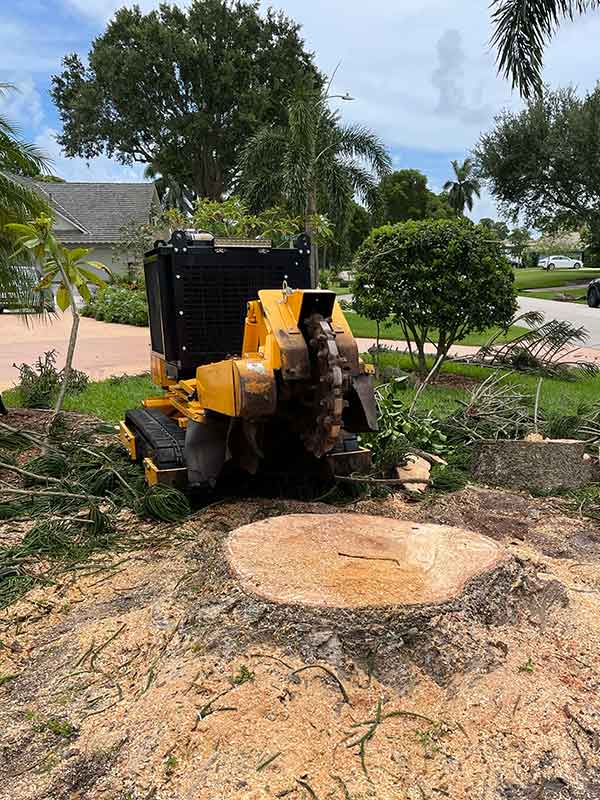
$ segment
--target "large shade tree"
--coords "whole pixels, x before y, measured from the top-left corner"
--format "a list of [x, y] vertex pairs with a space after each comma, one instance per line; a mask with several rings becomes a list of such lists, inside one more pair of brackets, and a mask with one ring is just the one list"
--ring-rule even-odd
[[298, 25], [280, 13], [270, 10], [259, 14], [259, 3], [239, 0], [192, 0], [186, 10], [166, 3], [145, 15], [138, 6], [120, 9], [102, 34], [94, 40], [86, 65], [77, 54], [70, 54], [63, 60], [63, 71], [52, 78], [52, 94], [64, 127], [58, 140], [67, 155], [93, 158], [104, 153], [127, 165], [136, 162], [151, 164], [154, 172], [197, 195], [218, 199], [229, 188], [240, 145], [264, 123], [285, 121], [284, 99], [292, 88], [304, 82], [320, 82], [312, 55], [305, 50]]
[[450, 206], [459, 214], [464, 214], [465, 208], [472, 212], [474, 204], [474, 196], [480, 197], [480, 183], [474, 172], [474, 164], [472, 158], [467, 158], [460, 164], [456, 159], [451, 162], [454, 174], [453, 178], [447, 181], [444, 186], [444, 191], [448, 193], [448, 201]]
[[[287, 103], [285, 123], [265, 126], [248, 141], [239, 160], [239, 190], [255, 209], [282, 202], [294, 213], [305, 214], [305, 232], [314, 235], [314, 219], [320, 214], [327, 214], [338, 231], [346, 226], [353, 198], [359, 198], [371, 211], [377, 204], [377, 180], [390, 172], [391, 161], [384, 145], [376, 135], [362, 125], [341, 123], [339, 112], [330, 107], [328, 96], [322, 90], [300, 89], [292, 94]], [[318, 273], [318, 266], [313, 257], [313, 281]]]
[[543, 86], [541, 77], [544, 49], [563, 19], [573, 20], [575, 16], [600, 7], [600, 0], [493, 0], [492, 5], [494, 9], [492, 16], [494, 28], [492, 43], [497, 49], [499, 69], [525, 97], [529, 97], [534, 93], [541, 93]]
[[572, 89], [550, 91], [529, 101], [525, 109], [519, 112], [505, 111], [496, 118], [494, 129], [482, 136], [475, 150], [478, 173], [485, 181], [506, 215], [524, 222], [530, 227], [550, 233], [585, 228], [596, 251], [600, 250], [600, 122], [600, 86], [582, 98]]

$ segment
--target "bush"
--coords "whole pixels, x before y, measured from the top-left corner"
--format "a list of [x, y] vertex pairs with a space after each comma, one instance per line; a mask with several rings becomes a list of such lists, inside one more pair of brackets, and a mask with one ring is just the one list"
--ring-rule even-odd
[[[26, 408], [51, 408], [57, 395], [63, 379], [63, 370], [56, 370], [56, 351], [52, 350], [39, 357], [33, 366], [23, 363], [19, 366], [13, 365], [18, 369], [20, 377], [19, 392], [20, 404]], [[83, 372], [72, 368], [70, 373], [67, 391], [72, 394], [80, 393], [87, 387], [89, 380], [88, 376]]]
[[128, 288], [112, 285], [98, 290], [93, 298], [82, 310], [82, 315], [102, 321], [140, 326], [148, 326], [148, 312], [146, 294], [143, 289]]
[[356, 258], [356, 272], [352, 287], [356, 309], [369, 318], [379, 321], [389, 318], [403, 327], [407, 339], [413, 339], [417, 353], [416, 365], [421, 375], [427, 372], [425, 346], [433, 332], [437, 331], [436, 357], [438, 371], [451, 345], [471, 333], [481, 332], [493, 326], [508, 326], [517, 307], [513, 271], [502, 252], [500, 243], [490, 240], [489, 231], [466, 220], [422, 220], [384, 226], [373, 231], [358, 251]]

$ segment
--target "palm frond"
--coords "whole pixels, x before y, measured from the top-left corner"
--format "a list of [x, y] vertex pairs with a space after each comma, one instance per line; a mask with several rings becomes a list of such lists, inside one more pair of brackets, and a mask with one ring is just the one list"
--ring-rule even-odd
[[584, 13], [600, 6], [600, 0], [493, 0], [492, 6], [494, 10], [492, 16], [494, 30], [491, 41], [492, 46], [497, 49], [497, 61], [499, 70], [525, 98], [542, 92], [542, 74], [544, 48], [553, 36], [561, 20], [566, 19], [572, 20], [576, 15]]

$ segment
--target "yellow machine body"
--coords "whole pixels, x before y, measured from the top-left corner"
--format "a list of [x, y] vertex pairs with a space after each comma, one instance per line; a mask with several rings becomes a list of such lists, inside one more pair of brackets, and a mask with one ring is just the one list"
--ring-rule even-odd
[[[260, 446], [255, 441], [257, 425], [279, 415], [287, 399], [302, 395], [308, 386], [330, 380], [329, 374], [315, 379], [315, 355], [310, 353], [316, 339], [307, 337], [302, 317], [307, 308], [327, 307], [329, 314], [321, 324], [326, 333], [319, 333], [322, 348], [318, 359], [330, 359], [332, 380], [340, 380], [338, 373], [342, 373], [346, 389], [353, 380], [357, 387], [369, 379], [370, 368], [359, 358], [357, 345], [343, 312], [332, 293], [318, 290], [259, 290], [258, 299], [248, 302], [241, 355], [197, 367], [195, 378], [175, 382], [168, 377], [164, 360], [160, 354], [153, 353], [151, 363], [152, 380], [166, 391], [164, 396], [144, 400], [144, 408], [161, 412], [185, 434], [186, 461], [192, 455], [194, 461], [198, 448], [212, 455], [195, 470], [199, 474], [206, 474], [212, 484], [231, 448], [232, 422], [237, 421], [252, 447], [239, 459], [253, 471], [261, 454]], [[329, 416], [323, 411], [319, 424], [327, 430], [324, 444], [314, 435], [307, 444], [317, 456], [322, 456], [341, 429], [341, 408], [348, 405], [338, 390], [339, 398], [329, 403], [333, 412]], [[143, 460], [148, 483], [184, 484], [194, 468], [188, 464], [163, 470], [147, 455]], [[135, 431], [125, 422], [120, 425], [120, 438], [132, 458], [140, 460], [144, 454]], [[318, 401], [313, 416], [320, 415]], [[188, 439], [198, 442], [192, 448]], [[305, 424], [311, 426], [310, 415]], [[367, 425], [374, 426], [371, 418]]]

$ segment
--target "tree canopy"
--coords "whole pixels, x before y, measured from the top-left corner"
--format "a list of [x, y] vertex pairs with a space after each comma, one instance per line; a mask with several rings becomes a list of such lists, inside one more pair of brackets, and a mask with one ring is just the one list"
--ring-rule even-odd
[[165, 3], [145, 15], [138, 6], [118, 10], [104, 32], [93, 41], [87, 66], [75, 52], [64, 59], [62, 72], [52, 78], [52, 94], [64, 126], [59, 142], [68, 156], [92, 158], [104, 153], [127, 165], [136, 162], [151, 164], [155, 172], [193, 190], [195, 195], [219, 199], [230, 186], [240, 147], [262, 124], [285, 121], [285, 99], [293, 88], [303, 84], [320, 85], [321, 80], [310, 53], [305, 50], [298, 25], [280, 13], [271, 10], [259, 15], [259, 3], [239, 0], [193, 0], [186, 10]]
[[475, 150], [478, 171], [505, 212], [515, 220], [521, 219], [530, 227], [551, 233], [588, 227], [596, 241], [600, 241], [600, 148], [600, 87], [581, 99], [573, 89], [550, 91], [528, 103], [522, 112], [505, 111], [497, 117], [492, 131], [482, 136]]
[[427, 187], [427, 176], [415, 169], [401, 169], [393, 172], [382, 178], [379, 188], [380, 204], [379, 218], [381, 223], [391, 223], [429, 218], [447, 218], [454, 217], [455, 213], [450, 206], [446, 195], [437, 195]]
[[[21, 296], [25, 303], [31, 295], [31, 285], [27, 285], [23, 273], [16, 270], [10, 258], [13, 250], [13, 242], [10, 234], [5, 226], [9, 224], [24, 223], [30, 218], [45, 213], [49, 213], [49, 209], [45, 201], [24, 181], [19, 180], [18, 176], [31, 177], [38, 177], [41, 171], [46, 169], [46, 161], [44, 156], [35, 146], [23, 141], [8, 120], [0, 116], [0, 291], [13, 293]], [[15, 90], [10, 84], [0, 84], [0, 95]]]
[[508, 326], [516, 309], [513, 271], [501, 251], [500, 244], [491, 240], [487, 229], [466, 220], [427, 220], [389, 225], [374, 230], [360, 248], [355, 258], [356, 270], [352, 291], [362, 313], [380, 322], [388, 317], [402, 326], [407, 340], [414, 341], [417, 352], [417, 367], [422, 374], [426, 372], [425, 345], [436, 333], [438, 369], [451, 345], [471, 332], [480, 332], [494, 325]]
[[504, 221], [497, 221], [490, 218], [480, 218], [479, 224], [487, 229], [500, 241], [504, 241], [509, 235], [509, 227]]
[[[295, 214], [303, 214], [306, 219], [306, 232], [314, 235], [312, 221], [317, 214], [326, 214], [339, 234], [347, 227], [353, 198], [360, 198], [371, 211], [377, 204], [377, 178], [383, 177], [390, 169], [391, 161], [383, 143], [373, 132], [361, 125], [343, 123], [338, 112], [330, 107], [325, 91], [301, 88], [294, 92], [286, 106], [285, 124], [265, 126], [248, 141], [241, 154], [239, 162], [239, 192], [254, 209], [260, 210], [267, 205], [282, 204]], [[313, 247], [311, 254], [314, 281], [318, 273], [317, 250]]]

